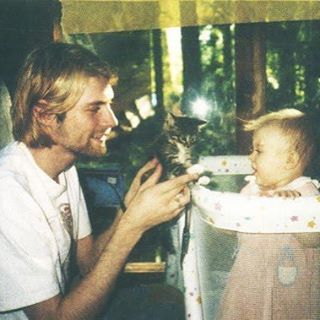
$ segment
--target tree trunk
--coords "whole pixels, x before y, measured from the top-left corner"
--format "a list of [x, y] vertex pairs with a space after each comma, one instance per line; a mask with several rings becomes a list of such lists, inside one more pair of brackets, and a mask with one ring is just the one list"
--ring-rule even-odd
[[162, 50], [161, 39], [161, 32], [160, 28], [152, 31], [152, 39], [153, 47], [152, 45], [153, 54], [153, 58], [155, 74], [156, 95], [157, 105], [156, 113], [160, 118], [163, 117], [164, 113], [164, 103], [163, 84], [164, 80], [163, 73]]
[[183, 78], [184, 96], [182, 102], [182, 108], [181, 106], [183, 112], [188, 112], [190, 100], [191, 99], [199, 94], [200, 92], [202, 76], [201, 61], [200, 47], [199, 38], [199, 27], [182, 27], [182, 46], [183, 68]]
[[296, 95], [295, 91], [296, 85], [296, 74], [295, 69], [296, 65], [295, 56], [295, 49], [293, 44], [297, 43], [297, 34], [300, 28], [296, 28], [294, 24], [289, 27], [285, 25], [280, 26], [279, 33], [281, 39], [283, 39], [279, 48], [279, 101], [283, 104], [290, 107], [293, 105], [296, 100]]
[[223, 67], [225, 75], [226, 78], [230, 79], [232, 75], [232, 39], [231, 34], [230, 25], [226, 25], [221, 28], [223, 35], [224, 39], [223, 44], [223, 59], [224, 57], [223, 63]]
[[232, 77], [233, 79], [233, 62], [232, 41], [232, 34], [230, 29], [230, 25], [226, 25], [221, 28], [221, 29], [223, 33], [223, 66], [224, 77], [228, 82], [228, 86], [226, 91], [225, 92], [225, 100], [230, 107], [233, 105], [234, 97], [234, 91]]
[[305, 63], [305, 104], [310, 108], [319, 107], [319, 102], [317, 98], [317, 93], [319, 89], [318, 80], [320, 73], [319, 61], [320, 53], [319, 55], [320, 49], [319, 39], [320, 33], [320, 21], [312, 21], [307, 24], [308, 30], [304, 30], [307, 32], [307, 45], [305, 49], [305, 57], [304, 55]]
[[242, 130], [243, 120], [247, 120], [255, 118], [265, 113], [266, 62], [266, 50], [264, 44], [264, 30], [262, 24], [242, 24], [236, 25], [235, 34], [235, 55], [236, 83], [236, 110], [238, 122], [237, 125], [237, 144], [239, 154], [246, 154], [250, 151], [251, 142], [250, 135]]

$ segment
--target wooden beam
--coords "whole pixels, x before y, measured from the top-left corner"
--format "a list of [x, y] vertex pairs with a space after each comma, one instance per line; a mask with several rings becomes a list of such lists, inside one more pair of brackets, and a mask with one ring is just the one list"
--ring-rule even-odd
[[165, 262], [130, 262], [125, 265], [124, 273], [163, 273], [165, 270]]

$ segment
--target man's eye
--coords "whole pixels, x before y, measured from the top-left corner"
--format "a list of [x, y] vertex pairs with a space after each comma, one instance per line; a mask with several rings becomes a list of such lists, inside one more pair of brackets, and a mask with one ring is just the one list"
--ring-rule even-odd
[[94, 107], [93, 106], [90, 110], [90, 112], [95, 113], [97, 113], [100, 109], [100, 107], [98, 106]]

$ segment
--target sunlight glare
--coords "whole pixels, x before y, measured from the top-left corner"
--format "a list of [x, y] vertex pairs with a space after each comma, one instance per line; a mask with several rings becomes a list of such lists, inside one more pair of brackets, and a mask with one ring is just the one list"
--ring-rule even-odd
[[208, 102], [203, 98], [198, 98], [191, 104], [192, 112], [192, 113], [202, 119], [206, 118], [207, 115], [210, 110], [210, 106]]

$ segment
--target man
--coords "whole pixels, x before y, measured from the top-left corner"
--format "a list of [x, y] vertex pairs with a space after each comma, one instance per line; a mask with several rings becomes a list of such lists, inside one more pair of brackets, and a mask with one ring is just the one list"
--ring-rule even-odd
[[[56, 43], [35, 50], [28, 56], [21, 72], [13, 105], [13, 131], [16, 142], [7, 146], [1, 153], [0, 160], [0, 249], [2, 257], [0, 263], [0, 319], [94, 319], [98, 317], [130, 252], [145, 231], [178, 215], [190, 199], [187, 183], [196, 179], [197, 175], [186, 175], [158, 184], [162, 167], [154, 160], [147, 163], [137, 174], [125, 198], [126, 210], [122, 215], [118, 215], [110, 229], [101, 234], [97, 239], [93, 238], [82, 193], [73, 164], [80, 155], [96, 157], [104, 155], [106, 151], [105, 142], [112, 128], [117, 125], [117, 120], [111, 108], [113, 76], [106, 65], [93, 54], [85, 49], [75, 45]], [[82, 276], [81, 280], [75, 287], [69, 288], [70, 282], [69, 267], [74, 259]], [[149, 178], [143, 183], [142, 178], [147, 171], [151, 171]]]

